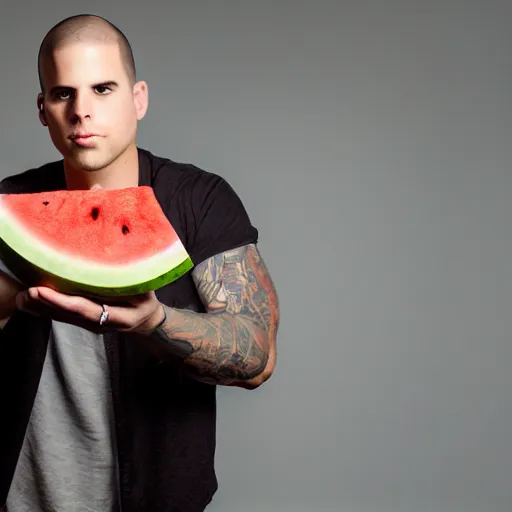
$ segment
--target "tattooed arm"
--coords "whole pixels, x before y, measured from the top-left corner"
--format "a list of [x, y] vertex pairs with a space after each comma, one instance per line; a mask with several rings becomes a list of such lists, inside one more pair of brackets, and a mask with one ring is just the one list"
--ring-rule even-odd
[[256, 246], [252, 244], [213, 256], [195, 267], [192, 275], [198, 291], [208, 313], [200, 313], [163, 306], [166, 317], [162, 325], [153, 332], [152, 336], [168, 354], [183, 361], [187, 372], [196, 379], [212, 384], [237, 386], [252, 389], [264, 383], [272, 375], [276, 361], [276, 335], [279, 322], [279, 309], [277, 295], [270, 276]]

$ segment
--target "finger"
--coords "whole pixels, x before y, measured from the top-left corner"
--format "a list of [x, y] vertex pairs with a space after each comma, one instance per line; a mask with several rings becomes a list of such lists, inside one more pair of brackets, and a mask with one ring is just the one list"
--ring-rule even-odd
[[82, 317], [88, 320], [92, 320], [94, 318], [98, 318], [102, 310], [102, 306], [84, 297], [78, 296], [67, 295], [46, 287], [40, 287], [35, 290], [37, 290], [38, 300], [39, 300], [55, 308], [69, 312]]
[[[119, 303], [115, 305], [103, 302], [100, 304], [105, 306], [109, 316], [104, 326], [123, 331], [128, 331], [138, 327], [142, 323], [146, 321], [154, 311], [159, 303], [156, 298], [144, 298], [138, 297], [136, 303], [134, 298], [131, 303]], [[90, 319], [98, 323], [103, 310], [101, 305], [96, 314]]]
[[28, 289], [34, 299], [50, 307], [55, 310], [65, 311], [79, 315], [82, 315], [87, 305], [83, 303], [87, 300], [80, 297], [70, 296], [45, 287], [40, 287], [36, 288]]
[[[73, 322], [78, 325], [79, 320], [88, 322], [86, 329], [101, 328], [99, 323], [103, 310], [102, 304], [106, 304], [108, 318], [103, 327], [108, 329], [129, 330], [135, 328], [150, 317], [158, 302], [154, 292], [150, 292], [136, 296], [120, 298], [117, 300], [124, 300], [123, 304], [114, 305], [101, 302], [99, 303], [84, 297], [67, 295], [46, 287], [40, 287], [31, 291], [32, 295], [42, 302], [58, 310], [50, 315], [55, 319], [56, 315], [61, 315], [64, 311], [77, 317]], [[125, 303], [128, 298], [132, 303]]]
[[34, 297], [50, 306], [64, 310], [81, 315], [86, 315], [88, 312], [102, 310], [101, 305], [103, 302], [99, 300], [75, 295], [69, 295], [58, 291], [48, 287], [38, 287], [34, 289]]
[[[146, 292], [138, 295], [114, 296], [110, 296], [106, 297], [98, 295], [89, 295], [83, 298], [97, 304], [106, 304], [126, 306], [135, 306], [139, 304], [156, 298], [155, 292]], [[37, 289], [40, 295], [44, 296], [46, 300], [60, 304], [65, 302], [68, 303], [67, 297], [77, 297], [77, 295], [72, 295], [64, 294], [52, 288], [39, 286]]]
[[31, 292], [27, 291], [17, 294], [16, 301], [18, 309], [33, 315], [41, 317], [48, 317], [56, 321], [78, 326], [99, 334], [106, 332], [106, 328], [99, 325], [99, 322], [91, 322], [77, 314], [64, 310], [52, 305], [47, 305], [43, 299], [39, 295], [37, 290], [31, 290]]
[[[98, 303], [87, 298], [79, 296], [72, 296], [60, 293], [50, 288], [40, 287], [37, 290], [39, 300], [43, 301], [60, 310], [76, 316], [74, 323], [86, 321], [87, 328], [101, 327], [99, 323], [103, 310], [102, 303]], [[108, 320], [105, 325], [111, 328], [129, 328], [133, 315], [134, 306], [120, 307], [108, 305], [107, 309], [108, 313]]]

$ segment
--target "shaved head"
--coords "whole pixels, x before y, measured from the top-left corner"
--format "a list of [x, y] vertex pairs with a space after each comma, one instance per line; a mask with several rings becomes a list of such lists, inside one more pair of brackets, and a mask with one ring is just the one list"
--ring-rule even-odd
[[51, 56], [54, 51], [67, 45], [83, 42], [88, 43], [114, 43], [118, 44], [122, 61], [131, 82], [135, 84], [136, 76], [136, 71], [134, 59], [130, 44], [123, 32], [110, 22], [105, 19], [95, 15], [83, 14], [70, 17], [63, 20], [53, 27], [47, 34], [43, 40], [40, 47], [38, 57], [38, 73], [41, 91], [45, 93], [43, 66], [46, 59]]

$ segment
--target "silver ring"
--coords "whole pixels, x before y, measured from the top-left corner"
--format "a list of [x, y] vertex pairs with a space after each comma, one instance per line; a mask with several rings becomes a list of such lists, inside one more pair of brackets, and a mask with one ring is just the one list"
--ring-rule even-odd
[[100, 326], [104, 325], [107, 321], [109, 316], [109, 312], [107, 310], [105, 305], [103, 303], [102, 308], [102, 310], [99, 321]]

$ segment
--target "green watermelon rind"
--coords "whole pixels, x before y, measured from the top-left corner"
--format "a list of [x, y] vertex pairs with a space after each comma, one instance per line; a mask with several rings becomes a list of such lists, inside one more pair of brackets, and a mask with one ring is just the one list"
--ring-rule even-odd
[[0, 258], [26, 284], [32, 286], [45, 282], [66, 293], [84, 293], [102, 296], [119, 296], [134, 295], [155, 290], [179, 278], [193, 267], [192, 261], [179, 237], [166, 249], [139, 261], [117, 265], [92, 262], [42, 244], [40, 240], [24, 227], [7, 208], [2, 208], [0, 198]]
[[195, 266], [189, 256], [181, 263], [170, 270], [150, 280], [130, 285], [113, 287], [109, 286], [99, 286], [91, 283], [71, 281], [46, 271], [24, 259], [7, 245], [4, 241], [0, 239], [0, 258], [5, 264], [25, 286], [33, 286], [42, 285], [49, 286], [69, 295], [81, 295], [95, 297], [127, 297], [157, 290], [179, 279]]

